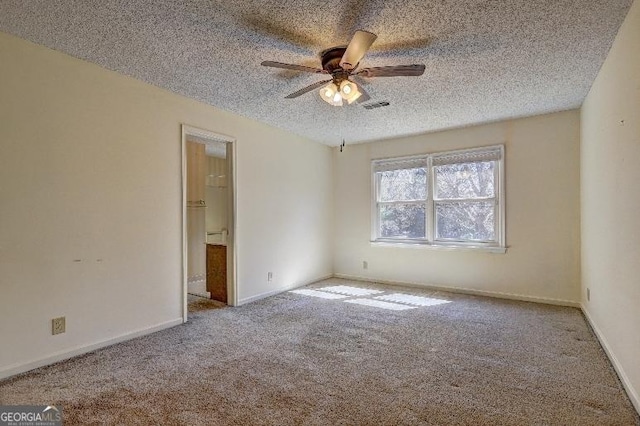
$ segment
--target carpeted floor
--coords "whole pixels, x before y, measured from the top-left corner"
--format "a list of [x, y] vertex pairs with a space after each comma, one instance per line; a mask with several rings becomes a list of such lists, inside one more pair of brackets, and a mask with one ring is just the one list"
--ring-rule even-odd
[[639, 419], [605, 355], [578, 309], [338, 280], [329, 280], [306, 287], [302, 293], [288, 292], [238, 308], [225, 308], [203, 299], [190, 298], [190, 323], [111, 347], [0, 382], [0, 404], [55, 404], [63, 407], [65, 424], [304, 425], [450, 425], [640, 425]]

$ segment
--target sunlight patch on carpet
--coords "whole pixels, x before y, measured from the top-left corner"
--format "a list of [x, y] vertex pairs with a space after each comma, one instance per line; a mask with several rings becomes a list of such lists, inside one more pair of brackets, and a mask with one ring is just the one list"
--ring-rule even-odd
[[332, 286], [324, 287], [317, 290], [335, 293], [342, 294], [350, 296], [366, 296], [383, 293], [383, 291], [371, 289], [340, 285], [341, 286]]
[[290, 293], [332, 300], [338, 300], [347, 303], [356, 304], [396, 311], [400, 311], [451, 303], [449, 300], [432, 298], [403, 293], [398, 293], [384, 294], [385, 291], [367, 288], [342, 285], [329, 286], [313, 289], [298, 289], [289, 291]]
[[350, 303], [368, 306], [390, 310], [394, 310], [398, 311], [403, 310], [416, 309], [416, 306], [412, 306], [404, 305], [377, 300], [360, 298], [361, 299], [350, 299], [343, 302]]
[[406, 294], [397, 293], [385, 295], [377, 296], [376, 295], [375, 299], [398, 303], [421, 306], [434, 306], [448, 303], [452, 303], [449, 300], [437, 299]]
[[301, 289], [297, 290], [293, 290], [289, 292], [302, 295], [322, 298], [325, 299], [343, 299], [349, 296], [347, 296], [333, 293], [329, 293], [310, 289]]

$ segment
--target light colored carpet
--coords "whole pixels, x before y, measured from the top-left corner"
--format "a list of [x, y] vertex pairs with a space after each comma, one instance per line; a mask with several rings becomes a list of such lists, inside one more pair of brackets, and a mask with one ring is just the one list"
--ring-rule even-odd
[[[329, 280], [306, 287], [317, 291], [307, 294], [285, 293], [238, 308], [207, 309], [220, 306], [204, 299], [190, 298], [193, 311], [190, 323], [98, 351], [0, 382], [0, 404], [54, 404], [63, 406], [66, 424], [300, 425], [412, 425], [416, 424], [521, 425], [640, 425], [640, 421], [603, 352], [578, 309], [337, 280]], [[349, 287], [370, 288], [382, 293], [349, 296]]]
[[190, 314], [206, 310], [217, 309], [227, 307], [227, 305], [222, 302], [216, 301], [208, 298], [201, 295], [188, 294], [188, 310], [189, 314], [188, 319], [191, 320]]

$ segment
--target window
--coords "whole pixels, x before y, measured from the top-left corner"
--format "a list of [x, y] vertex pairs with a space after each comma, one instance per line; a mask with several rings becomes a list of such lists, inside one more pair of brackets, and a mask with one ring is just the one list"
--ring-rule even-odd
[[504, 251], [504, 217], [503, 174], [503, 145], [483, 148], [409, 157], [377, 160], [372, 161], [374, 197], [373, 202], [373, 242], [388, 243], [421, 244], [433, 246], [492, 249], [496, 251]]

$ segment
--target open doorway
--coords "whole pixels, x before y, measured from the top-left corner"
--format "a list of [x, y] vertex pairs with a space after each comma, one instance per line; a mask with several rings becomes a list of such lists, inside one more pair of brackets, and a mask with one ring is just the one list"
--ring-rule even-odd
[[224, 304], [236, 306], [237, 295], [235, 277], [235, 213], [236, 209], [234, 185], [235, 181], [235, 143], [233, 138], [183, 124], [182, 129], [182, 183], [183, 195], [182, 199], [183, 229], [183, 319], [186, 323], [189, 309], [199, 310], [218, 307]]

